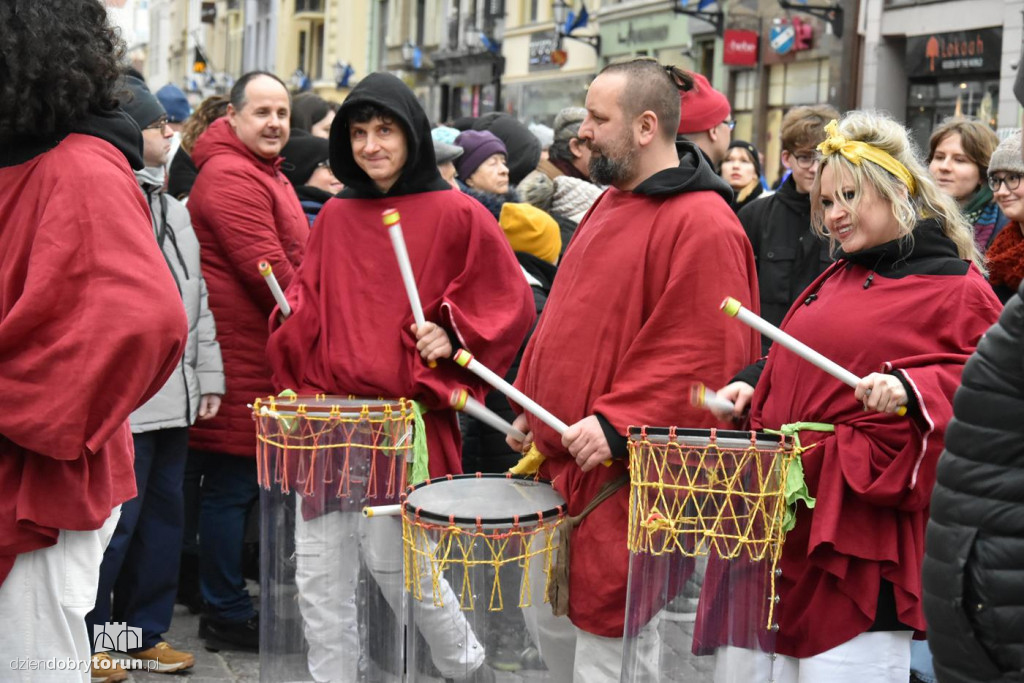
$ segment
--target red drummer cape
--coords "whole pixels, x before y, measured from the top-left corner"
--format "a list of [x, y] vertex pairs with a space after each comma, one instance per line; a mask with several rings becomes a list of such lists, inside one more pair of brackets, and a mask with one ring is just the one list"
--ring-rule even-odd
[[[780, 563], [777, 653], [801, 658], [819, 654], [869, 630], [875, 622], [883, 578], [892, 584], [898, 622], [923, 632], [925, 625], [921, 605], [921, 571], [928, 507], [946, 426], [952, 416], [952, 400], [964, 364], [980, 338], [997, 319], [1001, 306], [983, 277], [973, 266], [965, 275], [915, 273], [901, 278], [873, 277], [871, 268], [841, 260], [806, 290], [818, 295], [794, 306], [781, 325], [790, 334], [861, 377], [876, 371], [896, 371], [908, 380], [919, 407], [907, 417], [864, 411], [853, 390], [785, 349], [773, 345], [753, 399], [751, 418], [754, 428], [775, 428], [794, 422], [817, 422], [835, 425], [835, 434], [809, 431], [799, 432], [803, 445], [818, 444], [802, 456], [808, 490], [817, 500], [813, 511], [799, 503], [796, 527], [787, 535]], [[934, 238], [918, 229], [915, 240], [924, 243]], [[698, 634], [698, 638], [721, 642], [722, 635]]]
[[[709, 427], [718, 424], [709, 412], [688, 405], [690, 383], [698, 380], [717, 387], [754, 359], [760, 342], [756, 334], [719, 312], [719, 303], [730, 295], [754, 307], [758, 299], [752, 250], [736, 218], [721, 197], [703, 188], [652, 195], [608, 189], [583, 220], [562, 262], [544, 312], [525, 353], [516, 385], [569, 425], [593, 414], [601, 414], [623, 437], [630, 425]], [[628, 573], [627, 526], [628, 487], [624, 487], [594, 510], [573, 533], [570, 557], [569, 616], [575, 626], [599, 636], [622, 638]], [[540, 451], [548, 457], [541, 471], [567, 500], [570, 514], [578, 515], [604, 484], [624, 473], [624, 460], [583, 474], [551, 429], [531, 417], [530, 425]], [[670, 181], [685, 172], [674, 169], [664, 172]]]
[[409, 328], [414, 321], [388, 232], [381, 219], [381, 211], [397, 208], [426, 319], [453, 331], [461, 345], [497, 373], [504, 374], [535, 318], [531, 291], [505, 238], [493, 217], [477, 201], [456, 191], [444, 190], [380, 199], [331, 199], [325, 204], [312, 231], [304, 263], [299, 269], [297, 282], [286, 292], [294, 312], [271, 336], [268, 351], [275, 387], [300, 392], [414, 399], [424, 404], [431, 477], [461, 472], [461, 442], [455, 413], [447, 406], [451, 390], [467, 386], [480, 401], [486, 392], [484, 383], [448, 359], [430, 369], [415, 348], [415, 339]]
[[0, 386], [6, 404], [0, 414], [0, 583], [5, 578], [17, 555], [55, 544], [59, 531], [98, 529], [116, 506], [136, 495], [132, 440], [128, 415], [157, 391], [176, 366], [185, 343], [187, 324], [181, 299], [153, 236], [147, 204], [121, 151], [91, 135], [72, 134], [52, 150], [16, 166], [0, 168]]

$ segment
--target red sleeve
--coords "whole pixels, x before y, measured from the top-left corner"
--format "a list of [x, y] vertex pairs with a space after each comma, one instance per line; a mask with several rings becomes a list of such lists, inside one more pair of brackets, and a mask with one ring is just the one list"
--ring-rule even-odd
[[[266, 282], [258, 270], [259, 261], [269, 261], [281, 289], [286, 289], [293, 281], [295, 270], [282, 247], [277, 228], [272, 194], [264, 189], [265, 180], [258, 176], [258, 171], [247, 168], [229, 158], [214, 158], [202, 171], [216, 175], [216, 182], [211, 184], [208, 192], [216, 192], [216, 198], [208, 197], [202, 202], [204, 223], [212, 227], [210, 231], [220, 245], [224, 255], [232, 267], [237, 278], [251, 298], [268, 317], [276, 304]], [[216, 164], [221, 167], [207, 168]]]
[[90, 158], [89, 172], [61, 174], [47, 196], [41, 198], [18, 240], [19, 251], [0, 257], [4, 272], [0, 295], [0, 382], [9, 403], [0, 414], [0, 434], [24, 448], [55, 459], [72, 460], [99, 450], [138, 406], [157, 392], [179, 361], [188, 329], [181, 297], [153, 237], [147, 206], [122, 157], [118, 163], [97, 157]]
[[[481, 206], [473, 205], [470, 214], [472, 223], [462, 269], [445, 287], [439, 301], [424, 303], [426, 311], [437, 310], [435, 321], [455, 333], [462, 347], [472, 353], [478, 361], [502, 377], [506, 373], [536, 319], [532, 292], [508, 242], [493, 216]], [[433, 370], [420, 361], [413, 365], [414, 383], [427, 389], [437, 402], [431, 408], [448, 408], [449, 393], [456, 388], [467, 385], [481, 402], [489, 389], [485, 383], [453, 363], [443, 363]], [[407, 331], [406, 344], [411, 347], [410, 353], [416, 354], [414, 337]]]

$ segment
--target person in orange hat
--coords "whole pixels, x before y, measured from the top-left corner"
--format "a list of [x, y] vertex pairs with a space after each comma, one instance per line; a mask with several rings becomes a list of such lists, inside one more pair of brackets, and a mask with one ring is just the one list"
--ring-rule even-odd
[[677, 134], [678, 138], [689, 140], [698, 146], [715, 169], [719, 167], [727, 152], [731, 141], [731, 132], [736, 123], [731, 116], [731, 107], [725, 95], [713, 88], [708, 80], [702, 74], [694, 72], [692, 76], [694, 81], [694, 87], [690, 90], [680, 92], [681, 102], [681, 116]]

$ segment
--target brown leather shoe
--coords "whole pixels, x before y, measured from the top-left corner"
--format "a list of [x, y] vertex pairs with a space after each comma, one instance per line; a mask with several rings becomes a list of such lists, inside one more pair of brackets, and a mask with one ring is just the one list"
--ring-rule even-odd
[[166, 642], [161, 642], [150, 648], [128, 654], [133, 658], [146, 663], [145, 671], [157, 673], [167, 673], [181, 671], [193, 667], [195, 662], [193, 654], [175, 650]]
[[101, 652], [93, 655], [90, 671], [91, 683], [114, 683], [127, 680], [128, 674], [123, 667], [106, 652]]

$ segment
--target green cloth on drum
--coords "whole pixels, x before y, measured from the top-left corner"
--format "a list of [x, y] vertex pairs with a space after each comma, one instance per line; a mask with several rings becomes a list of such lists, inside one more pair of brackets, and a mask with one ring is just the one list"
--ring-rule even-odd
[[427, 439], [423, 415], [428, 410], [419, 401], [411, 401], [414, 419], [413, 430], [413, 460], [409, 466], [408, 481], [409, 485], [417, 485], [429, 479]]
[[804, 449], [800, 442], [799, 431], [835, 432], [834, 425], [824, 423], [802, 422], [789, 424], [782, 425], [779, 430], [764, 429], [765, 433], [787, 436], [793, 439], [795, 447], [795, 455], [787, 473], [785, 489], [786, 508], [784, 515], [782, 529], [784, 533], [793, 529], [796, 524], [796, 503], [801, 500], [809, 508], [814, 508], [817, 499], [810, 495], [804, 476], [804, 471], [800, 454]]

